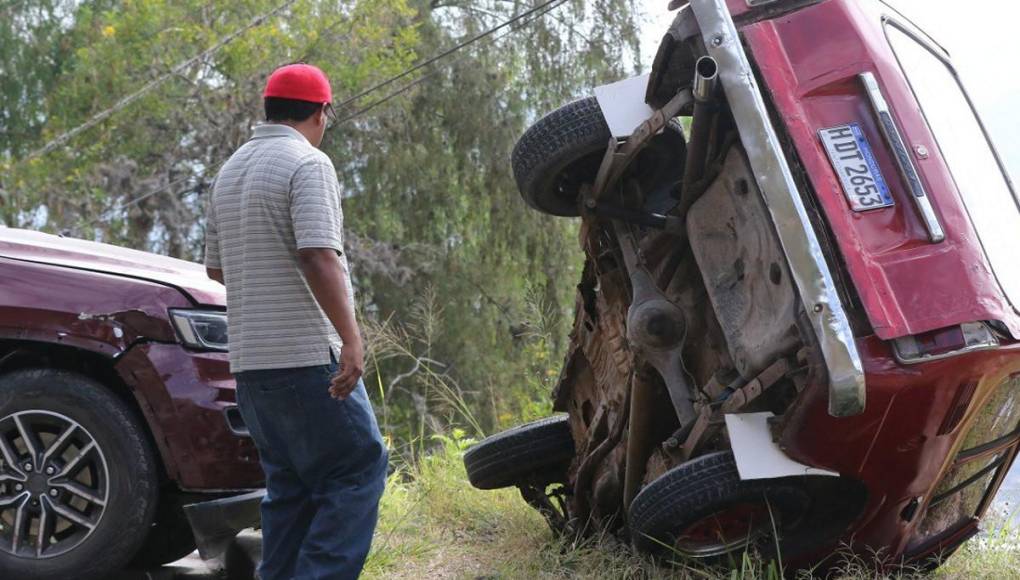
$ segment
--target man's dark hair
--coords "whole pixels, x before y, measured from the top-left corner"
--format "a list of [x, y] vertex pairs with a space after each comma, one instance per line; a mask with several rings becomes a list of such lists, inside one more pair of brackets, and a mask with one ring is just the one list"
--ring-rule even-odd
[[304, 121], [323, 108], [323, 104], [306, 101], [276, 97], [266, 97], [264, 100], [264, 108], [267, 121], [274, 122], [290, 121], [299, 122]]

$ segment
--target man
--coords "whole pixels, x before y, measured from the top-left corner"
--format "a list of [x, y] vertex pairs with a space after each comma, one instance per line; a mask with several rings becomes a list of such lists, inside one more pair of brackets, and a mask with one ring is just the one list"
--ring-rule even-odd
[[341, 192], [331, 160], [319, 149], [333, 101], [329, 82], [322, 70], [304, 63], [281, 67], [270, 75], [263, 95], [267, 123], [255, 127], [254, 134], [222, 167], [215, 183], [208, 216], [205, 263], [209, 277], [226, 284], [230, 367], [236, 378], [239, 408], [259, 451], [268, 490], [262, 505], [263, 557], [258, 573], [262, 580], [357, 578], [369, 551], [386, 474], [387, 454], [362, 381], [363, 346], [354, 310], [353, 293], [342, 243]]

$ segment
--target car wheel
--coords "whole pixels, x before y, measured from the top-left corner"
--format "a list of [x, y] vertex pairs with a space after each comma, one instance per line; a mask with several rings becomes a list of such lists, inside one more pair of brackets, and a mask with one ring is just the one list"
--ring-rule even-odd
[[810, 497], [796, 478], [741, 481], [731, 452], [718, 452], [694, 459], [671, 470], [649, 484], [636, 496], [629, 509], [629, 521], [632, 541], [639, 550], [654, 554], [725, 562], [728, 557], [756, 547], [768, 555], [776, 550], [773, 530], [778, 530], [781, 540], [786, 531], [797, 527], [809, 509]]
[[553, 483], [562, 479], [571, 460], [574, 456], [574, 444], [566, 415], [548, 418], [522, 425], [487, 438], [471, 447], [463, 458], [469, 480], [474, 487], [485, 490], [514, 486], [521, 483], [541, 481], [547, 483]]
[[130, 563], [130, 567], [140, 569], [153, 568], [179, 560], [196, 550], [195, 537], [182, 506], [176, 498], [169, 494], [163, 494], [159, 501], [154, 523], [149, 530], [145, 542]]
[[34, 369], [16, 371], [0, 377], [0, 578], [51, 580], [73, 578], [80, 580], [102, 578], [125, 565], [140, 548], [153, 521], [157, 500], [157, 465], [144, 429], [127, 405], [95, 381], [80, 375], [58, 370]]
[[[524, 133], [512, 151], [512, 167], [519, 190], [525, 202], [539, 211], [558, 216], [579, 216], [578, 199], [583, 183], [593, 183], [612, 135], [596, 99], [589, 97], [568, 104], [541, 118]], [[647, 195], [668, 188], [682, 178], [686, 146], [681, 126], [672, 120], [661, 133], [653, 138], [631, 165], [631, 170]]]

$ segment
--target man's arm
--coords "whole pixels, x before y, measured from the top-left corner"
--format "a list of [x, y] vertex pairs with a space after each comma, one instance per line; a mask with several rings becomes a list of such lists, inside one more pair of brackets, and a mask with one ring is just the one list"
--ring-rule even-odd
[[222, 284], [224, 284], [223, 270], [220, 268], [207, 267], [206, 268], [207, 276], [211, 279], [216, 281]]
[[348, 296], [346, 278], [347, 274], [336, 251], [331, 248], [303, 248], [298, 251], [300, 268], [316, 300], [335, 328], [343, 341], [340, 360], [340, 370], [331, 380], [330, 392], [335, 397], [343, 399], [355, 388], [364, 371], [364, 347], [350, 297]]
[[206, 267], [207, 277], [224, 285], [224, 281], [219, 248], [218, 229], [215, 212], [215, 206], [211, 201], [208, 205], [208, 210], [206, 224], [206, 233], [204, 263]]

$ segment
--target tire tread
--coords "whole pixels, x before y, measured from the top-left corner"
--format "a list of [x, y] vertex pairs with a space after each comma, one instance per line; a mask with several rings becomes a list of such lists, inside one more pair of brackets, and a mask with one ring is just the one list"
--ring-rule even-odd
[[465, 454], [464, 463], [470, 482], [478, 489], [495, 489], [512, 485], [531, 474], [567, 464], [574, 456], [573, 440], [566, 416], [555, 416], [519, 426], [489, 437], [471, 447]]

